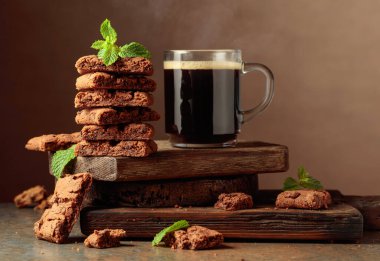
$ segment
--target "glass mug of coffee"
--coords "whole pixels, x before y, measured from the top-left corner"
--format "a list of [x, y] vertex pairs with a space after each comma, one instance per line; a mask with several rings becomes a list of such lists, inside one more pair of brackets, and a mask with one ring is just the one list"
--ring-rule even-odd
[[[237, 141], [237, 135], [240, 131], [241, 124], [249, 120], [262, 111], [270, 104], [274, 93], [274, 80], [272, 72], [265, 66], [260, 64], [242, 62], [241, 50], [169, 50], [164, 52], [165, 111], [165, 122], [166, 132], [172, 145], [178, 147], [200, 148], [205, 147], [228, 147], [235, 146]], [[240, 87], [240, 75], [257, 70], [266, 76], [265, 95], [262, 101], [254, 108], [247, 110], [240, 109], [239, 99]]]

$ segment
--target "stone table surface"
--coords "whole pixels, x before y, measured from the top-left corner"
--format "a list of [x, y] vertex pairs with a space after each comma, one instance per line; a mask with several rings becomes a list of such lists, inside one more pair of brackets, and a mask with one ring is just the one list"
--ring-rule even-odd
[[54, 261], [63, 260], [108, 260], [112, 261], [121, 260], [184, 260], [189, 261], [198, 260], [272, 260], [380, 260], [380, 232], [366, 232], [364, 238], [359, 242], [352, 243], [336, 242], [306, 242], [260, 241], [255, 240], [234, 242], [227, 242], [220, 249], [198, 251], [184, 250], [174, 250], [163, 247], [152, 247], [149, 241], [122, 241], [122, 247], [106, 249], [96, 249], [88, 248], [83, 245], [84, 238], [76, 225], [70, 236], [70, 242], [60, 245], [38, 240], [33, 235], [33, 224], [42, 214], [29, 209], [18, 209], [9, 203], [0, 203], [0, 257], [0, 261], [15, 260], [50, 260]]

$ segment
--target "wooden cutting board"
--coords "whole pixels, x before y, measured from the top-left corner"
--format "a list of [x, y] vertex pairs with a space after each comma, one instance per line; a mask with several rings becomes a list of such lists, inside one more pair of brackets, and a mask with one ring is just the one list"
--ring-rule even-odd
[[146, 158], [118, 157], [79, 157], [73, 162], [72, 166], [65, 170], [66, 173], [71, 173], [90, 172], [95, 180], [110, 181], [136, 181], [210, 177], [215, 177], [248, 174], [283, 172], [288, 170], [288, 150], [287, 146], [266, 143], [262, 142], [239, 142], [237, 146], [232, 148], [181, 149], [172, 147], [166, 139], [161, 141], [156, 141], [158, 145], [158, 152]]
[[331, 206], [328, 210], [273, 209], [273, 205], [263, 205], [250, 210], [230, 211], [219, 210], [212, 207], [174, 208], [120, 208], [100, 209], [86, 208], [82, 210], [80, 221], [82, 233], [88, 235], [96, 229], [115, 228], [126, 229], [130, 238], [151, 238], [162, 229], [181, 219], [186, 219], [192, 224], [196, 224], [220, 231], [227, 238], [274, 239], [321, 240], [356, 240], [361, 238], [363, 233], [363, 218], [358, 210], [344, 203], [340, 203]]

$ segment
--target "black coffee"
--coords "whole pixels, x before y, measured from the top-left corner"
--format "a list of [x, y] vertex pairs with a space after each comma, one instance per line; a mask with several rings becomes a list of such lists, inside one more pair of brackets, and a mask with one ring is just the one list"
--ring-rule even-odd
[[206, 69], [191, 68], [181, 69], [172, 68], [168, 69], [166, 67], [164, 71], [165, 81], [165, 102], [166, 132], [170, 135], [170, 139], [173, 143], [196, 144], [203, 144], [224, 143], [236, 139], [236, 136], [239, 131], [239, 125], [237, 109], [239, 93], [239, 80], [240, 70], [234, 69]]

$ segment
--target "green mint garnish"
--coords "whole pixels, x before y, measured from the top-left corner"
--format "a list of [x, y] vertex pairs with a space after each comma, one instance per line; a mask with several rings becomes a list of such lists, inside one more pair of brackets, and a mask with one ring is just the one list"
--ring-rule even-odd
[[69, 148], [65, 150], [60, 150], [54, 153], [52, 157], [51, 167], [52, 169], [53, 174], [58, 180], [62, 175], [62, 173], [66, 165], [71, 161], [76, 158], [74, 150], [75, 150], [75, 145], [74, 145]]
[[287, 190], [308, 189], [319, 190], [323, 189], [321, 182], [311, 176], [310, 175], [305, 169], [305, 168], [301, 166], [301, 167], [298, 168], [298, 181], [291, 177], [286, 178], [283, 185], [283, 191]]
[[170, 226], [162, 230], [157, 234], [155, 236], [152, 242], [152, 246], [157, 246], [162, 240], [165, 236], [167, 234], [181, 229], [189, 227], [189, 223], [185, 220], [181, 220], [176, 222]]
[[115, 30], [111, 25], [111, 22], [106, 18], [100, 26], [100, 32], [104, 40], [98, 40], [94, 42], [91, 46], [91, 48], [98, 50], [98, 56], [103, 62], [106, 66], [110, 65], [117, 61], [119, 57], [123, 58], [128, 57], [143, 57], [148, 59], [152, 58], [150, 52], [141, 44], [136, 42], [132, 42], [121, 47], [120, 47], [115, 44], [117, 40], [117, 34]]

